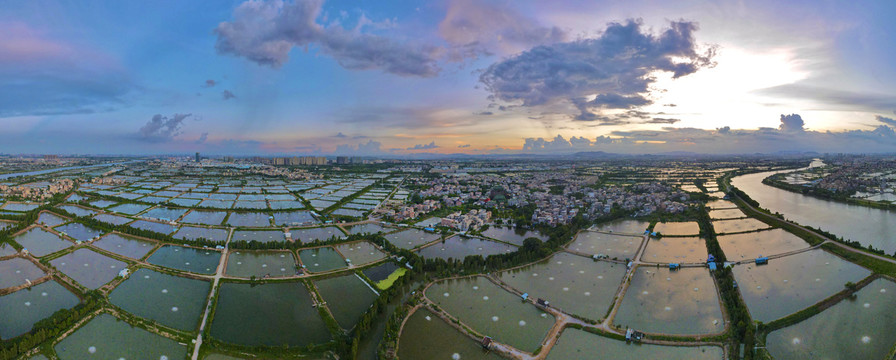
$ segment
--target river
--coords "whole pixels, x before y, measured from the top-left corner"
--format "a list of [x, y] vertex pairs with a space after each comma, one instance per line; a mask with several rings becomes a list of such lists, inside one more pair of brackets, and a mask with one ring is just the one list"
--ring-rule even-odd
[[[776, 173], [803, 170], [772, 171], [739, 176], [732, 179], [731, 184], [748, 194], [751, 198], [759, 202], [762, 207], [782, 214], [788, 219], [801, 224], [821, 229], [850, 240], [857, 241], [864, 245], [870, 245], [889, 254], [896, 252], [896, 212], [826, 200], [784, 190], [763, 184], [762, 180]], [[817, 159], [810, 166], [824, 165]]]

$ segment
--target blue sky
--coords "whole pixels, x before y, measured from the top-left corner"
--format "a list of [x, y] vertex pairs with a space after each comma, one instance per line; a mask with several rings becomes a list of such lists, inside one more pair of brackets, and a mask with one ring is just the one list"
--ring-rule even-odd
[[896, 3], [889, 1], [754, 1], [614, 2], [592, 1], [148, 1], [36, 1], [3, 1], [0, 5], [0, 143], [0, 153], [102, 153], [317, 154], [403, 155], [424, 152], [485, 154], [489, 153], [601, 151], [631, 153], [675, 151], [727, 153], [787, 150], [846, 152], [896, 152], [896, 68], [892, 64], [896, 50]]

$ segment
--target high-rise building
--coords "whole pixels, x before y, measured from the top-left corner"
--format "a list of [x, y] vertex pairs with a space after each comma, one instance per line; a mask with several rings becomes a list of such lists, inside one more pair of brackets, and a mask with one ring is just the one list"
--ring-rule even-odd
[[349, 162], [349, 158], [345, 156], [337, 156], [336, 160], [336, 164], [348, 164]]
[[195, 154], [195, 160], [196, 162], [200, 162], [201, 160], [200, 154], [201, 153], [197, 152]]

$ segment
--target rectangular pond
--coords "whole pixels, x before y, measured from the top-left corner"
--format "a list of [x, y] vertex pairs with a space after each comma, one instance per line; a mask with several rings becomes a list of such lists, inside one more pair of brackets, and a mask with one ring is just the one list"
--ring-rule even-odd
[[654, 227], [653, 231], [665, 236], [696, 236], [700, 234], [699, 224], [696, 222], [658, 222]]
[[58, 270], [88, 289], [96, 289], [106, 284], [118, 276], [119, 272], [127, 267], [126, 263], [98, 253], [87, 248], [80, 248], [68, 254], [50, 261], [50, 264]]
[[381, 251], [376, 245], [366, 241], [359, 241], [357, 242], [347, 243], [336, 245], [335, 248], [348, 260], [354, 265], [362, 265], [377, 261], [386, 257], [386, 254]]
[[95, 216], [94, 215], [94, 219], [103, 222], [110, 224], [117, 225], [121, 225], [126, 224], [134, 220], [133, 219], [115, 215], [102, 213]]
[[641, 261], [657, 263], [698, 263], [707, 261], [708, 255], [705, 239], [697, 237], [666, 237], [658, 239], [652, 238], [648, 240], [647, 245], [641, 257]]
[[176, 208], [162, 207], [158, 207], [139, 215], [144, 218], [156, 219], [168, 222], [169, 221], [174, 221], [178, 219], [186, 213], [189, 209]]
[[560, 252], [550, 258], [532, 265], [500, 273], [499, 279], [510, 286], [535, 298], [541, 298], [549, 302], [551, 306], [593, 320], [600, 320], [604, 318], [613, 302], [617, 291], [626, 272], [625, 265], [602, 261], [596, 261], [572, 254]]
[[634, 257], [643, 240], [642, 236], [623, 235], [589, 231], [582, 231], [577, 234], [573, 242], [566, 247], [569, 249], [581, 253], [595, 255], [604, 255], [611, 259], [628, 259]]
[[41, 223], [48, 227], [54, 227], [62, 224], [68, 221], [68, 219], [54, 214], [49, 212], [41, 212], [37, 220], [38, 223]]
[[597, 231], [608, 232], [617, 234], [640, 235], [644, 234], [650, 224], [648, 222], [629, 219], [620, 219], [598, 224], [594, 227]]
[[72, 308], [80, 302], [79, 298], [74, 294], [54, 280], [50, 280], [26, 289], [21, 290], [0, 297], [0, 319], [0, 339], [10, 339], [30, 331], [35, 323], [50, 316], [58, 310]]
[[819, 249], [816, 249], [786, 257], [769, 260], [767, 265], [748, 264], [735, 266], [733, 272], [743, 298], [753, 319], [767, 323], [806, 308], [844, 289], [844, 284], [848, 282], [856, 283], [871, 274], [868, 270]]
[[764, 222], [751, 218], [744, 218], [746, 219], [726, 220], [716, 220], [712, 221], [713, 228], [717, 234], [736, 233], [753, 231], [763, 229], [768, 229], [772, 227]]
[[55, 228], [54, 230], [77, 240], [84, 241], [88, 241], [97, 237], [103, 235], [103, 231], [89, 227], [80, 223], [69, 223]]
[[145, 220], [138, 220], [128, 225], [133, 228], [151, 231], [162, 234], [171, 234], [177, 229], [176, 226], [167, 223], [163, 223]]
[[0, 261], [0, 285], [0, 289], [8, 288], [26, 284], [29, 281], [33, 281], [46, 275], [37, 265], [26, 259], [16, 257], [6, 260]]
[[257, 285], [225, 282], [220, 285], [215, 313], [211, 324], [210, 335], [214, 338], [225, 342], [250, 346], [260, 345], [300, 347], [328, 342], [331, 336], [317, 309], [313, 307], [310, 293], [302, 282], [280, 282]]
[[350, 234], [361, 234], [366, 233], [370, 234], [383, 233], [387, 233], [396, 230], [395, 228], [388, 227], [375, 223], [364, 223], [366, 224], [355, 225], [348, 227], [347, 230]]
[[265, 213], [247, 212], [240, 213], [232, 212], [227, 220], [227, 224], [234, 227], [271, 227], [270, 215]]
[[81, 217], [86, 216], [90, 216], [99, 213], [97, 210], [89, 209], [80, 206], [72, 205], [60, 205], [56, 207], [76, 216]]
[[884, 359], [896, 341], [896, 303], [896, 284], [886, 279], [877, 279], [856, 293], [855, 299], [846, 299], [816, 315], [808, 319], [791, 326], [771, 332], [766, 339], [767, 350], [776, 358], [783, 359]]
[[663, 267], [638, 266], [635, 271], [613, 322], [624, 327], [630, 327], [644, 332], [681, 335], [714, 334], [724, 330], [725, 322], [714, 282], [708, 270], [704, 268], [684, 268], [673, 271]]
[[431, 286], [426, 290], [425, 295], [442, 309], [480, 333], [492, 337], [498, 341], [530, 353], [536, 350], [556, 320], [551, 315], [536, 308], [533, 304], [521, 301], [520, 297], [508, 292], [481, 276], [476, 277], [442, 281]]
[[352, 329], [377, 298], [378, 296], [368, 284], [352, 272], [351, 274], [337, 277], [333, 277], [313, 282], [317, 288], [319, 293], [327, 305], [335, 319], [342, 328], [347, 330]]
[[733, 219], [747, 217], [740, 209], [735, 208], [733, 209], [725, 209], [713, 210], [709, 211], [709, 215], [711, 219]]
[[309, 272], [324, 272], [347, 267], [345, 259], [331, 247], [327, 246], [317, 248], [301, 250], [298, 253], [302, 263]]
[[161, 266], [184, 271], [202, 274], [214, 274], [217, 270], [220, 261], [221, 253], [217, 251], [209, 249], [201, 249], [171, 245], [165, 245], [154, 252], [147, 260], [150, 263]]
[[280, 277], [296, 275], [296, 263], [294, 255], [290, 252], [284, 251], [253, 251], [239, 250], [237, 251], [231, 251], [228, 255], [226, 271], [226, 275], [235, 277], [248, 278], [252, 277], [261, 278], [268, 276], [271, 277]]
[[227, 212], [215, 211], [210, 211], [192, 210], [180, 221], [186, 223], [208, 225], [216, 226], [221, 224], [226, 216], [227, 216]]
[[264, 242], [262, 243], [285, 241], [284, 231], [279, 230], [238, 230], [233, 232], [231, 241], [245, 241], [249, 242], [253, 241]]
[[451, 258], [461, 260], [470, 255], [480, 255], [484, 258], [490, 255], [514, 252], [518, 249], [511, 245], [494, 241], [480, 239], [480, 238], [462, 236], [458, 235], [446, 239], [427, 246], [417, 251], [418, 255], [428, 258], [438, 258], [447, 259]]
[[289, 211], [285, 212], [277, 212], [273, 213], [274, 223], [281, 226], [302, 225], [315, 224], [319, 223], [311, 214], [309, 211]]
[[186, 345], [181, 344], [176, 341], [147, 331], [129, 324], [106, 313], [101, 313], [54, 346], [56, 352], [61, 360], [94, 358], [103, 359], [183, 359], [187, 357], [188, 350]]
[[108, 209], [108, 211], [111, 211], [124, 214], [131, 215], [135, 215], [151, 207], [151, 205], [147, 205], [137, 204], [129, 203], [131, 204], [124, 204], [113, 207]]
[[224, 229], [210, 228], [187, 226], [182, 226], [172, 236], [176, 238], [188, 240], [196, 240], [201, 238], [212, 241], [225, 242], [230, 231]]
[[295, 228], [290, 230], [292, 240], [298, 242], [308, 243], [316, 240], [325, 241], [332, 239], [342, 239], [347, 236], [338, 227], [332, 226], [326, 226], [328, 227], [308, 228]]
[[440, 239], [440, 234], [430, 233], [416, 229], [408, 229], [387, 235], [384, 237], [392, 244], [397, 247], [405, 249], [412, 249], [420, 246]]
[[724, 360], [724, 353], [722, 348], [714, 346], [668, 346], [648, 344], [629, 343], [571, 328], [566, 328], [557, 343], [551, 350], [546, 359], [551, 360], [607, 359], [653, 359], [676, 360]]
[[205, 308], [206, 300], [212, 285], [208, 281], [192, 279], [170, 275], [142, 268], [132, 274], [109, 294], [109, 299], [111, 303], [134, 315], [154, 321], [166, 326], [189, 332], [197, 331], [199, 324], [199, 320]]
[[30, 251], [34, 256], [41, 257], [75, 245], [71, 242], [66, 240], [51, 232], [45, 230], [39, 227], [35, 227], [15, 237], [14, 241]]
[[122, 235], [111, 233], [92, 243], [92, 245], [98, 248], [117, 254], [134, 259], [141, 259], [155, 247], [156, 243], [152, 241], [144, 240]]
[[717, 237], [719, 244], [726, 255], [726, 258], [730, 261], [736, 261], [754, 259], [763, 256], [768, 256], [806, 248], [811, 246], [800, 238], [782, 229], [772, 229], [770, 230], [741, 234], [725, 235], [721, 235]]

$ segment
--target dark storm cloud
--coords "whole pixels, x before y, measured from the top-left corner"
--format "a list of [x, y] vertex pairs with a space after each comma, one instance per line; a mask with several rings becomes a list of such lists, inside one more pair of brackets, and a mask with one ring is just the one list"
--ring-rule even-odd
[[222, 93], [222, 98], [225, 100], [236, 98], [236, 95], [232, 93], [232, 92], [228, 90], [224, 90]]
[[[593, 120], [596, 112], [608, 108], [630, 108], [650, 104], [649, 87], [656, 80], [649, 75], [657, 71], [673, 73], [674, 79], [713, 65], [714, 47], [700, 53], [693, 35], [697, 28], [696, 23], [683, 21], [674, 22], [659, 34], [644, 33], [640, 21], [630, 20], [624, 23], [611, 23], [599, 37], [539, 46], [489, 66], [480, 76], [480, 80], [491, 94], [491, 100], [520, 103], [524, 106], [537, 106], [566, 101], [572, 102], [581, 112], [576, 118], [580, 120]], [[587, 100], [589, 96], [597, 96], [592, 100]]]
[[363, 33], [359, 29], [347, 30], [337, 25], [323, 26], [316, 22], [321, 12], [322, 0], [309, 0], [292, 2], [273, 1], [269, 2], [247, 1], [238, 6], [234, 12], [232, 21], [220, 23], [214, 31], [217, 36], [216, 48], [219, 53], [244, 57], [259, 64], [277, 68], [287, 62], [290, 51], [295, 47], [317, 46], [321, 52], [330, 56], [347, 69], [359, 70], [378, 69], [395, 75], [428, 77], [436, 75], [439, 69], [436, 63], [437, 48], [421, 44], [412, 44], [378, 35]]
[[177, 136], [181, 134], [184, 120], [191, 116], [191, 114], [175, 114], [170, 117], [164, 116], [160, 114], [156, 114], [144, 125], [138, 131], [139, 138], [146, 141], [155, 142], [161, 142], [173, 140]]
[[210, 88], [216, 86], [217, 84], [217, 82], [216, 81], [212, 79], [209, 79], [205, 81], [204, 85], [201, 86], [205, 88]]

